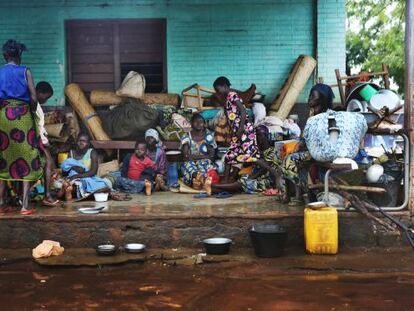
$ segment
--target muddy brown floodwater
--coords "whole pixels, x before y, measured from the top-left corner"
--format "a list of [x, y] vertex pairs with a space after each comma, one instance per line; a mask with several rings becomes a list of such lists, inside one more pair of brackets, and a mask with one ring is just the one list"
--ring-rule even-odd
[[382, 310], [414, 310], [414, 273], [404, 271], [372, 272], [368, 273], [344, 271], [335, 272], [299, 269], [290, 269], [282, 270], [270, 262], [208, 264], [197, 266], [169, 266], [159, 262], [151, 262], [99, 268], [44, 268], [28, 262], [9, 265], [0, 267], [0, 300], [1, 310], [229, 310]]

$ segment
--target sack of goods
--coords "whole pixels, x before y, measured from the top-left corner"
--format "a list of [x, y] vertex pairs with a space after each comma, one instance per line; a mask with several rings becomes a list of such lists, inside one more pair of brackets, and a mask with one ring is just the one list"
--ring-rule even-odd
[[317, 115], [308, 119], [304, 131], [304, 138], [308, 149], [311, 155], [315, 160], [323, 162], [332, 161], [337, 158], [354, 158], [358, 153], [360, 142], [367, 130], [367, 124], [365, 119], [362, 114], [357, 113], [328, 111]]

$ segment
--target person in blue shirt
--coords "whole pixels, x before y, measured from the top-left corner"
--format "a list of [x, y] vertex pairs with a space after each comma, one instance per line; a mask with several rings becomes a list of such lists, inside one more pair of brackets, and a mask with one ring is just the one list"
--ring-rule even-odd
[[23, 215], [29, 215], [34, 213], [35, 209], [29, 207], [29, 195], [30, 183], [39, 180], [43, 173], [43, 159], [41, 151], [41, 145], [36, 123], [33, 116], [36, 110], [37, 104], [36, 92], [31, 71], [25, 66], [21, 65], [21, 61], [22, 53], [27, 50], [25, 45], [14, 40], [9, 40], [1, 47], [6, 64], [0, 68], [0, 214], [12, 211], [12, 207], [8, 206], [5, 197], [6, 181], [17, 181], [22, 182], [22, 207], [20, 213]]

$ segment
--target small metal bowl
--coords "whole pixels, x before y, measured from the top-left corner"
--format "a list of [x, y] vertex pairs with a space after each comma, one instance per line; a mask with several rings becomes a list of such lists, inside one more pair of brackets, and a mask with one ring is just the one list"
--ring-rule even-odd
[[232, 243], [233, 243], [231, 239], [225, 238], [210, 238], [208, 239], [202, 240], [207, 254], [219, 255], [223, 255], [228, 253], [230, 251], [230, 247]]
[[124, 246], [125, 251], [129, 253], [141, 253], [145, 251], [146, 247], [146, 245], [138, 243], [129, 243]]
[[103, 245], [98, 245], [96, 249], [97, 254], [103, 256], [109, 256], [113, 255], [117, 252], [117, 248], [115, 245], [111, 244], [101, 244]]
[[316, 202], [309, 203], [308, 202], [307, 207], [315, 210], [318, 209], [326, 207], [328, 207], [328, 206], [325, 202], [321, 201], [318, 201]]

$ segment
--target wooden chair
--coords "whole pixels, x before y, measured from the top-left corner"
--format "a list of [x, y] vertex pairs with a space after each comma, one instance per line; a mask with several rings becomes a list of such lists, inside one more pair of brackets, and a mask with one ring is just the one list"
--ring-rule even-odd
[[389, 90], [390, 86], [388, 68], [386, 64], [382, 64], [382, 71], [378, 72], [366, 72], [354, 75], [346, 76], [341, 76], [339, 69], [335, 69], [336, 78], [337, 82], [337, 87], [339, 88], [339, 92], [341, 101], [341, 104], [344, 108], [346, 105], [346, 101], [347, 89], [356, 81], [361, 78], [367, 78], [371, 80], [374, 77], [382, 76], [384, 87]]
[[[193, 84], [188, 87], [184, 89], [181, 93], [183, 97], [183, 104], [185, 108], [195, 108], [199, 111], [203, 109], [203, 105], [204, 101], [205, 100], [210, 98], [212, 94], [216, 94], [214, 90], [203, 87], [197, 84]], [[191, 90], [193, 90], [194, 88], [195, 92]], [[204, 94], [207, 93], [208, 95]]]

